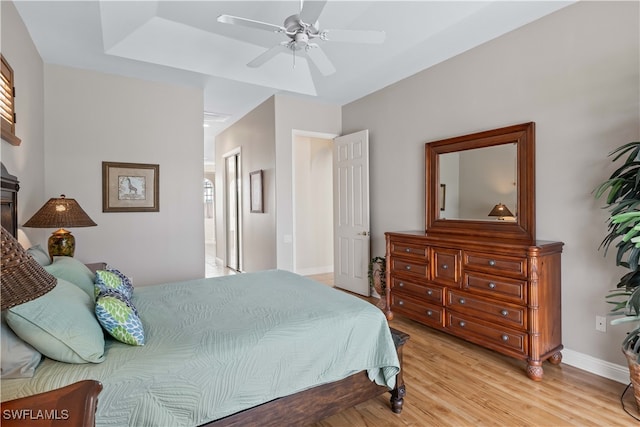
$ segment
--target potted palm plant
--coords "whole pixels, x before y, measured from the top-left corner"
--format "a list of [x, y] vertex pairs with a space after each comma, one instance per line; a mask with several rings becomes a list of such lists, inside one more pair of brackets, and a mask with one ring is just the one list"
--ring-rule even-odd
[[386, 257], [377, 256], [370, 259], [368, 274], [370, 290], [375, 292], [380, 298], [377, 306], [384, 311], [386, 307]]
[[633, 385], [636, 403], [640, 408], [640, 270], [639, 266], [640, 252], [640, 142], [632, 142], [619, 147], [609, 154], [613, 162], [623, 159], [625, 161], [612, 173], [610, 177], [596, 188], [595, 197], [600, 198], [606, 195], [606, 207], [609, 211], [608, 232], [600, 246], [606, 252], [614, 244], [616, 249], [616, 265], [626, 268], [626, 272], [620, 279], [614, 290], [610, 291], [606, 298], [607, 302], [613, 305], [610, 314], [617, 316], [610, 324], [616, 324], [635, 321], [636, 327], [626, 335], [622, 342], [622, 350], [628, 361], [631, 380]]

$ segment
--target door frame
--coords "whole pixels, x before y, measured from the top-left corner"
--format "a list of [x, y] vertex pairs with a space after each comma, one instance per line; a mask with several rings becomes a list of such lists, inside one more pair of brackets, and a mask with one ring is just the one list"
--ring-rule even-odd
[[238, 216], [237, 245], [238, 271], [242, 271], [243, 263], [242, 230], [242, 214], [243, 210], [242, 185], [242, 152], [241, 147], [237, 147], [223, 154], [223, 165], [224, 170], [222, 178], [223, 184], [223, 217], [224, 231], [223, 235], [224, 241], [224, 266], [228, 268], [228, 263], [229, 243], [227, 238], [229, 227], [228, 206], [229, 192], [228, 194], [227, 163], [228, 158], [234, 156], [238, 157], [237, 171], [236, 175], [240, 177], [239, 185], [236, 186], [237, 190], [236, 198], [237, 196]]

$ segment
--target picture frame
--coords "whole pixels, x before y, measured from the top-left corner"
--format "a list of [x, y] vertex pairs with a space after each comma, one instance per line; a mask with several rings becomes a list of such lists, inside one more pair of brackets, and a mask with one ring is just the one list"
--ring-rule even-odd
[[263, 194], [263, 170], [257, 170], [249, 174], [250, 190], [250, 212], [255, 213], [264, 213]]
[[159, 212], [159, 164], [153, 164], [110, 162], [102, 162], [102, 188], [103, 212]]
[[440, 209], [440, 211], [444, 211], [445, 209], [446, 195], [446, 184], [440, 184], [440, 195], [439, 193], [440, 199], [439, 203]]

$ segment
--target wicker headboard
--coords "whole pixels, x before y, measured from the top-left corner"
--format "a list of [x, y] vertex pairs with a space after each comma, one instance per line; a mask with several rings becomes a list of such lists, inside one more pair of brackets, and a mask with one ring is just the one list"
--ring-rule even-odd
[[17, 198], [19, 187], [19, 183], [16, 176], [9, 174], [4, 165], [0, 163], [1, 171], [1, 184], [0, 207], [1, 225], [15, 237], [17, 234], [18, 219], [17, 212]]

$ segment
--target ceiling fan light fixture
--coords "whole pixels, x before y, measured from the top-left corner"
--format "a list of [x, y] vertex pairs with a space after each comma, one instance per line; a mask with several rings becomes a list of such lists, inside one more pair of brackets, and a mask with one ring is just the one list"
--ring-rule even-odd
[[301, 0], [301, 13], [288, 16], [284, 21], [283, 26], [276, 25], [250, 19], [227, 15], [218, 16], [218, 22], [229, 24], [240, 25], [251, 28], [270, 31], [282, 32], [290, 39], [269, 49], [248, 63], [249, 67], [256, 68], [275, 57], [281, 50], [282, 45], [293, 53], [294, 65], [296, 51], [304, 50], [308, 58], [323, 75], [327, 76], [336, 72], [335, 67], [319, 45], [310, 41], [317, 38], [324, 41], [375, 44], [384, 42], [385, 36], [384, 31], [339, 30], [332, 30], [320, 31], [318, 19], [328, 0], [306, 1]]

